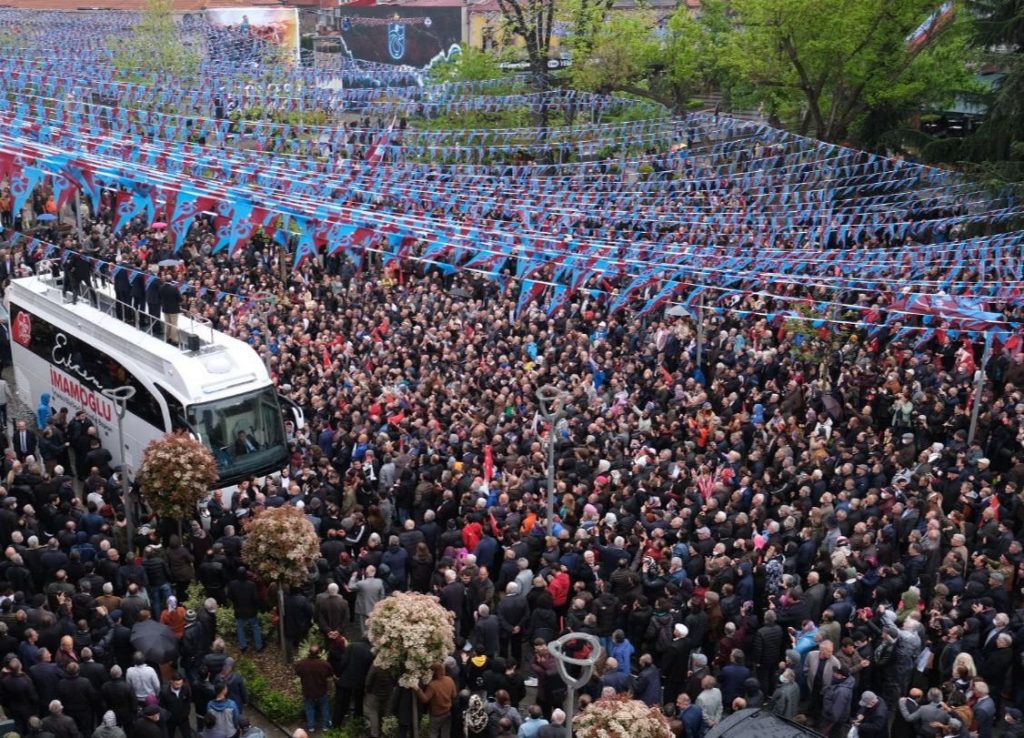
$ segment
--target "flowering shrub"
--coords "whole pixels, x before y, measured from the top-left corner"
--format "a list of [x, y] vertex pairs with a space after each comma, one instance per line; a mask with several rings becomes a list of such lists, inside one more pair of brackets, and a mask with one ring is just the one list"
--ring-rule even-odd
[[368, 637], [380, 666], [395, 671], [400, 686], [412, 688], [421, 686], [432, 678], [432, 665], [443, 662], [454, 649], [453, 631], [454, 627], [454, 615], [439, 604], [438, 597], [413, 593], [396, 593], [379, 602], [367, 620]]
[[218, 473], [213, 455], [202, 443], [185, 434], [172, 433], [150, 443], [144, 451], [142, 462], [136, 477], [145, 500], [162, 519], [191, 519], [195, 516], [196, 506], [208, 493], [211, 486], [217, 481]]
[[667, 720], [657, 707], [649, 707], [642, 702], [624, 695], [613, 697], [603, 698], [592, 703], [573, 721], [572, 732], [578, 738], [672, 738], [673, 736]]
[[246, 564], [267, 582], [281, 581], [294, 585], [302, 585], [308, 578], [307, 562], [317, 559], [320, 554], [320, 541], [313, 526], [300, 509], [289, 506], [265, 509], [244, 524], [246, 533], [241, 556]]

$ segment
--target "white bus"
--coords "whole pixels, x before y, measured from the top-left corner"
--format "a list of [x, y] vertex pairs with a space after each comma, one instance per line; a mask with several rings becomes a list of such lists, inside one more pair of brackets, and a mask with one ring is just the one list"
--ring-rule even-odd
[[[173, 345], [153, 334], [153, 325], [161, 325], [166, 336], [166, 324], [150, 323], [145, 330], [134, 312], [120, 313], [109, 284], [97, 285], [95, 306], [86, 295], [74, 304], [60, 287], [60, 281], [46, 274], [12, 280], [8, 291], [12, 356], [17, 396], [34, 411], [43, 394], [49, 394], [55, 411], [68, 406], [70, 416], [81, 407], [97, 426], [103, 446], [111, 452], [115, 462], [135, 469], [147, 444], [173, 430], [186, 429], [213, 451], [219, 471], [218, 488], [228, 488], [249, 477], [260, 477], [282, 469], [289, 460], [286, 419], [298, 429], [304, 423], [300, 409], [277, 395], [262, 360], [249, 345], [211, 328], [208, 323], [184, 313], [178, 319], [179, 345]], [[123, 425], [124, 447], [119, 446], [116, 406], [102, 391], [127, 386], [137, 390], [127, 404]], [[129, 323], [118, 315], [135, 316]]]

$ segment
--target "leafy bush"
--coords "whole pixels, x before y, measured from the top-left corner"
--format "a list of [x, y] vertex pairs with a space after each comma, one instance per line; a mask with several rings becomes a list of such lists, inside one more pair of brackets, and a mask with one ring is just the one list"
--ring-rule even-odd
[[271, 691], [267, 693], [257, 705], [267, 718], [275, 722], [283, 724], [290, 724], [302, 719], [304, 708], [304, 703], [302, 699], [292, 694]]
[[290, 691], [277, 691], [271, 688], [268, 680], [259, 670], [258, 666], [252, 659], [241, 657], [236, 661], [236, 668], [245, 680], [251, 702], [272, 721], [283, 724], [293, 723], [301, 719], [304, 705], [297, 683]]

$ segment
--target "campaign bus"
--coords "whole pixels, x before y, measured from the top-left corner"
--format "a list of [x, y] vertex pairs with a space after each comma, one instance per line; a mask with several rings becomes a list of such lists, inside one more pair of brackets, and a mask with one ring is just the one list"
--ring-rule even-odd
[[[171, 431], [183, 429], [200, 439], [215, 456], [219, 474], [218, 488], [230, 488], [242, 480], [279, 471], [289, 462], [288, 427], [301, 428], [303, 420], [299, 407], [277, 394], [262, 360], [251, 346], [212, 328], [208, 322], [183, 312], [177, 319], [178, 343], [172, 345], [161, 336], [171, 335], [167, 325], [118, 305], [109, 284], [97, 285], [94, 296], [84, 295], [75, 304], [61, 288], [59, 278], [44, 274], [12, 280], [8, 293], [12, 358], [17, 396], [34, 410], [43, 394], [49, 394], [55, 411], [67, 406], [71, 415], [83, 408], [97, 427], [102, 444], [114, 456], [114, 463], [136, 467], [147, 444]], [[102, 391], [131, 386], [136, 392], [127, 402], [123, 423], [123, 449], [119, 442], [117, 404]]]

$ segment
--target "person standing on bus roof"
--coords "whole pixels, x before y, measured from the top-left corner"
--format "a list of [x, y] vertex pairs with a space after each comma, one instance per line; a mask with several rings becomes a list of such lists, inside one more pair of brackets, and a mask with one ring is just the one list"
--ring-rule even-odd
[[140, 317], [144, 314], [146, 306], [146, 275], [140, 271], [136, 271], [131, 280], [131, 301], [133, 308], [133, 314], [130, 316], [138, 327], [145, 327], [145, 319]]
[[132, 295], [131, 272], [120, 263], [120, 257], [117, 257], [117, 263], [112, 266], [115, 297], [117, 301], [116, 312], [118, 319], [130, 323], [134, 322], [131, 305]]
[[152, 325], [152, 335], [158, 338], [162, 338], [163, 334], [163, 328], [160, 320], [161, 308], [161, 291], [163, 286], [163, 282], [158, 273], [147, 278], [146, 295], [147, 311], [151, 317]]
[[172, 280], [171, 273], [166, 273], [165, 280], [160, 289], [160, 300], [162, 310], [167, 327], [167, 340], [174, 345], [178, 345], [178, 319], [181, 309], [181, 295], [176, 284]]

